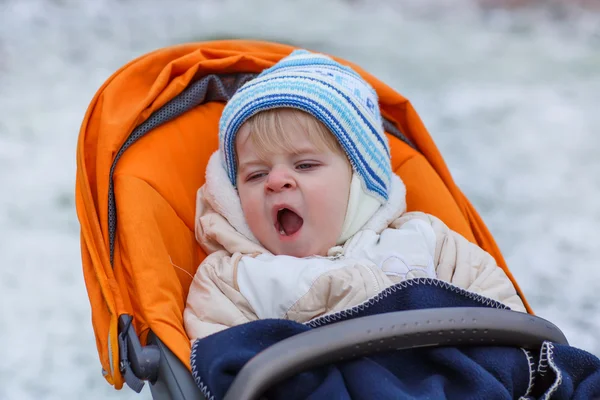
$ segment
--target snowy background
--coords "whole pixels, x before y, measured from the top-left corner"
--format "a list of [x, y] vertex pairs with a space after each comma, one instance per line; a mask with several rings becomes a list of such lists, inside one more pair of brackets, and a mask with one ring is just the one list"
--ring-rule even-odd
[[338, 55], [358, 63], [409, 98], [431, 132], [458, 183], [477, 208], [497, 240], [511, 268], [536, 312], [560, 326], [572, 344], [600, 355], [600, 171], [600, 4], [593, 0], [574, 2], [544, 1], [545, 5], [519, 6], [523, 1], [412, 0], [408, 1], [267, 1], [43, 0], [0, 0], [0, 399], [54, 399], [149, 398], [149, 389], [138, 395], [127, 388], [117, 393], [102, 379], [90, 319], [90, 308], [82, 277], [77, 219], [74, 204], [75, 150], [79, 126], [91, 98], [105, 79], [124, 63], [150, 50], [177, 43], [218, 38], [249, 37], [283, 41]]

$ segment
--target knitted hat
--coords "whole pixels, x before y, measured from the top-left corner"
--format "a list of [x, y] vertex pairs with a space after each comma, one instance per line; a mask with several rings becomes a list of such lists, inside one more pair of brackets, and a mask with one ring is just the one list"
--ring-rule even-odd
[[335, 136], [344, 150], [365, 191], [383, 204], [389, 199], [391, 172], [391, 165], [389, 145], [384, 133], [376, 91], [351, 68], [342, 65], [327, 56], [302, 50], [297, 50], [243, 86], [234, 94], [223, 110], [219, 128], [219, 143], [229, 180], [235, 188], [236, 178], [235, 138], [240, 126], [249, 118], [259, 112], [276, 108], [295, 108], [312, 115], [324, 124]]

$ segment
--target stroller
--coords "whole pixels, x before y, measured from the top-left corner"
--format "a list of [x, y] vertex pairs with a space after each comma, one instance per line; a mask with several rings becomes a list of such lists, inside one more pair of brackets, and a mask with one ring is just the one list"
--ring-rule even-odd
[[[228, 40], [180, 45], [154, 51], [128, 63], [110, 77], [93, 98], [81, 127], [77, 150], [76, 206], [81, 228], [82, 261], [85, 281], [92, 308], [92, 320], [104, 378], [118, 390], [126, 383], [139, 393], [145, 381], [149, 381], [153, 397], [159, 399], [181, 399], [204, 398], [190, 373], [190, 343], [184, 328], [182, 315], [192, 277], [205, 255], [194, 237], [195, 193], [203, 185], [206, 162], [218, 146], [218, 121], [224, 104], [240, 86], [291, 52], [292, 46], [258, 41]], [[386, 132], [390, 142], [393, 169], [403, 180], [407, 189], [407, 208], [436, 215], [451, 228], [490, 253], [512, 281], [530, 314], [473, 308], [456, 308], [424, 310], [362, 318], [344, 322], [289, 338], [266, 350], [250, 361], [238, 376], [227, 395], [231, 399], [255, 398], [269, 386], [302, 370], [344, 357], [357, 356], [387, 349], [476, 342], [483, 344], [513, 345], [536, 348], [545, 340], [566, 344], [566, 339], [555, 326], [533, 315], [492, 237], [474, 208], [455, 184], [439, 152], [410, 102], [356, 65], [336, 58], [360, 73], [377, 91]], [[432, 340], [428, 332], [443, 335], [448, 326], [420, 324], [424, 320], [463, 320], [462, 325], [452, 328], [465, 334]], [[383, 328], [394, 325], [395, 318], [414, 322], [403, 332]], [[373, 323], [381, 327], [376, 337], [364, 333]]]

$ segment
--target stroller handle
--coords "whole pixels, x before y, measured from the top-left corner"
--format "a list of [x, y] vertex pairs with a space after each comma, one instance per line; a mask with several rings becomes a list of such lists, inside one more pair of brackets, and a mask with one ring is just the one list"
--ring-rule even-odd
[[474, 307], [428, 309], [396, 312], [381, 314], [340, 322], [315, 329], [296, 335], [275, 344], [256, 355], [242, 368], [226, 394], [225, 400], [254, 400], [271, 386], [289, 377], [313, 367], [342, 361], [380, 352], [413, 348], [417, 347], [478, 345], [491, 346], [511, 346], [532, 349], [539, 348], [546, 341], [568, 345], [567, 339], [557, 326], [542, 318], [515, 311]]

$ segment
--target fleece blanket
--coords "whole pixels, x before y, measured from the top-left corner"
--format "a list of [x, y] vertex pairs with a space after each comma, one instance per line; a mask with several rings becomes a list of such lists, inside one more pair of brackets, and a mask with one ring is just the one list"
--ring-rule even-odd
[[[419, 348], [382, 353], [316, 368], [286, 379], [268, 390], [264, 395], [268, 399], [439, 399], [600, 399], [600, 360], [592, 354], [570, 346], [545, 342], [539, 352], [509, 347], [475, 346]], [[264, 319], [233, 327], [194, 342], [191, 357], [192, 372], [195, 380], [207, 399], [222, 399], [242, 366], [254, 356], [274, 343], [308, 330], [350, 319], [388, 312], [445, 307], [489, 307], [507, 309], [502, 304], [435, 279], [412, 279], [388, 288], [377, 296], [358, 306], [302, 324], [287, 320]]]

